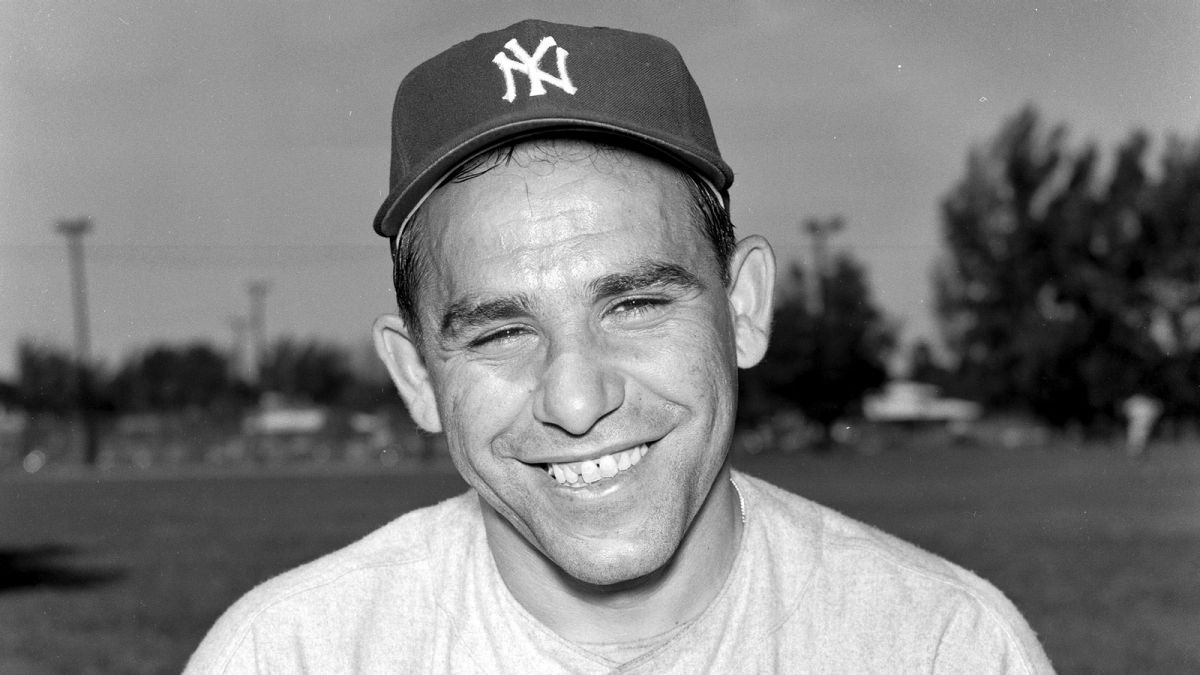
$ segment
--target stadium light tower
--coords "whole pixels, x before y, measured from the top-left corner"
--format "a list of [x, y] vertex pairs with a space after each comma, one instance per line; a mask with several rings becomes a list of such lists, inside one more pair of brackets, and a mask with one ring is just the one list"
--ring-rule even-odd
[[250, 300], [249, 331], [251, 344], [248, 354], [247, 372], [250, 373], [255, 384], [261, 383], [263, 363], [267, 348], [266, 313], [266, 296], [270, 288], [270, 281], [258, 279], [247, 282], [247, 290]]
[[76, 415], [82, 432], [73, 434], [85, 461], [88, 465], [94, 465], [98, 457], [99, 443], [93, 417], [89, 409], [89, 392], [84, 379], [90, 358], [90, 335], [84, 265], [83, 236], [92, 229], [93, 223], [87, 216], [73, 219], [61, 219], [56, 224], [57, 231], [65, 236], [67, 241], [73, 300], [75, 341], [73, 366], [70, 370], [70, 382], [76, 402]]
[[826, 286], [829, 274], [828, 263], [828, 238], [844, 228], [844, 222], [841, 217], [835, 216], [824, 219], [810, 218], [802, 222], [802, 227], [812, 240], [813, 259], [813, 271], [811, 275], [811, 283], [807, 284], [808, 291], [808, 311], [817, 317], [823, 315], [826, 307]]
[[59, 220], [56, 225], [57, 231], [65, 236], [67, 241], [70, 271], [71, 275], [74, 317], [75, 345], [75, 360], [80, 366], [85, 365], [90, 356], [90, 340], [86, 285], [84, 266], [83, 236], [93, 228], [91, 218], [81, 217], [80, 218]]

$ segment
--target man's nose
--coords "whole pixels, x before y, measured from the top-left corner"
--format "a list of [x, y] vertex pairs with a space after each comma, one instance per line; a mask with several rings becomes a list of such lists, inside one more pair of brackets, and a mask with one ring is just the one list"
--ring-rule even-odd
[[534, 417], [544, 423], [554, 425], [573, 435], [581, 435], [587, 432], [602, 418], [620, 406], [624, 399], [624, 379], [617, 370], [606, 364], [605, 360], [587, 350], [571, 350], [551, 354], [533, 403]]

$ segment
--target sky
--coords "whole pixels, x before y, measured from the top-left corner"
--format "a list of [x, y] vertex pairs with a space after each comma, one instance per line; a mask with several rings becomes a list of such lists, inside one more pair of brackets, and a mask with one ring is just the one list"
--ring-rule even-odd
[[639, 30], [663, 36], [678, 46], [706, 97], [723, 155], [734, 170], [733, 218], [741, 234], [762, 233], [772, 242], [783, 265], [812, 258], [800, 221], [839, 213], [847, 225], [831, 244], [865, 262], [877, 301], [910, 339], [936, 335], [929, 279], [942, 248], [937, 204], [962, 174], [968, 149], [984, 142], [1026, 103], [1034, 103], [1047, 121], [1067, 123], [1073, 144], [1092, 140], [1109, 149], [1136, 128], [1147, 129], [1159, 149], [1168, 134], [1200, 138], [1200, 4], [1193, 0], [1021, 2], [405, 2], [0, 2], [0, 377], [12, 375], [17, 342], [23, 338], [70, 348], [74, 337], [66, 243], [53, 226], [58, 219], [87, 215], [95, 225], [84, 241], [92, 355], [110, 365], [150, 343], [202, 340], [224, 347], [233, 344], [232, 321], [248, 314], [248, 283], [266, 281], [266, 332], [335, 341], [357, 348], [367, 343], [373, 318], [394, 309], [386, 242], [371, 231], [372, 218], [387, 190], [390, 110], [396, 86], [407, 70], [455, 42], [529, 18]]

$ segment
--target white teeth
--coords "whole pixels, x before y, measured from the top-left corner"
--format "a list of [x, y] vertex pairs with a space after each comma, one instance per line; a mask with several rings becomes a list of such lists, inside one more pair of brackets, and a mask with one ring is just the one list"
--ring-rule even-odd
[[626, 470], [632, 466], [628, 450], [617, 454], [617, 468], [620, 472]]
[[581, 470], [584, 481], [590, 484], [595, 482], [601, 478], [597, 465], [594, 461], [583, 461], [581, 464]]
[[616, 475], [618, 471], [617, 463], [613, 456], [614, 455], [605, 455], [598, 460], [598, 468], [601, 475], [606, 478], [610, 478]]
[[639, 446], [591, 460], [587, 460], [571, 463], [552, 463], [547, 466], [547, 472], [556, 482], [573, 487], [582, 487], [613, 476], [638, 464], [649, 448], [644, 444]]

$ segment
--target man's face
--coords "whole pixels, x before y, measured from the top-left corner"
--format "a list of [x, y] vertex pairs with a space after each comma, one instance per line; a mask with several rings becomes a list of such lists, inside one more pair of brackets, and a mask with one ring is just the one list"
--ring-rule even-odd
[[433, 275], [421, 287], [418, 302], [424, 333], [421, 354], [453, 460], [468, 483], [531, 544], [571, 576], [590, 583], [606, 584], [635, 578], [657, 570], [669, 560], [704, 501], [727, 456], [735, 408], [737, 355], [729, 301], [711, 248], [692, 221], [688, 191], [671, 168], [636, 154], [599, 154], [585, 146], [560, 147], [548, 157], [523, 145], [512, 162], [465, 182], [442, 187], [426, 204], [422, 235]]

